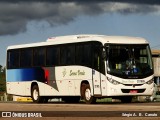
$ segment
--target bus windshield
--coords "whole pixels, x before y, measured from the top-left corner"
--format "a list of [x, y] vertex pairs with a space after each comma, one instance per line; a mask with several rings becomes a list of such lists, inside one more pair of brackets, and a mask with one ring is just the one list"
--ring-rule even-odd
[[153, 70], [152, 65], [153, 67], [152, 60], [150, 49], [148, 44], [137, 45], [131, 45], [111, 44], [106, 47], [107, 57], [106, 59], [107, 63], [107, 70], [108, 74], [110, 74], [118, 77], [125, 78], [132, 78], [130, 79], [139, 78], [143, 78], [153, 74]]

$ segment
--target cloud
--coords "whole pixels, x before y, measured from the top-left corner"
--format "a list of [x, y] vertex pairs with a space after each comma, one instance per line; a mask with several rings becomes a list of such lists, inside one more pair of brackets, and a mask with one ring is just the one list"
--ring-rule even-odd
[[150, 6], [149, 1], [151, 0], [146, 0], [146, 3], [143, 3], [142, 0], [135, 0], [134, 2], [130, 2], [126, 0], [122, 0], [122, 2], [119, 2], [119, 0], [109, 0], [106, 2], [103, 1], [99, 2], [96, 1], [92, 2], [80, 2], [80, 0], [67, 2], [57, 2], [50, 0], [27, 0], [27, 2], [23, 0], [2, 0], [0, 4], [0, 35], [11, 35], [16, 34], [20, 32], [25, 32], [27, 24], [31, 21], [38, 21], [36, 22], [44, 21], [48, 22], [51, 26], [63, 25], [68, 24], [68, 23], [73, 21], [77, 16], [82, 15], [92, 16], [101, 14], [106, 13], [119, 13], [125, 15], [134, 13], [141, 14], [155, 13], [160, 11], [160, 7], [158, 3], [152, 3]]

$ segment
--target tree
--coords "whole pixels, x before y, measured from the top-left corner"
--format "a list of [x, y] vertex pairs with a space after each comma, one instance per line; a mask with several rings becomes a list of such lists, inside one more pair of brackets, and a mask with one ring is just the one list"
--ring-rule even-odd
[[0, 66], [0, 92], [5, 92], [6, 90], [6, 73], [5, 75], [6, 68], [1, 65]]
[[0, 70], [1, 70], [3, 66], [1, 64], [0, 66]]

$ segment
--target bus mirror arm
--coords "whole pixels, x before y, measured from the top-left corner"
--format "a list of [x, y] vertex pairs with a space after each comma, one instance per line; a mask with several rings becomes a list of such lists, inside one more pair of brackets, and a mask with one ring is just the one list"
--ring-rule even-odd
[[102, 54], [102, 59], [105, 60], [106, 60], [107, 56], [109, 52], [109, 46], [105, 46], [107, 47], [103, 47]]
[[104, 51], [102, 51], [102, 59], [105, 60], [106, 58], [106, 52]]

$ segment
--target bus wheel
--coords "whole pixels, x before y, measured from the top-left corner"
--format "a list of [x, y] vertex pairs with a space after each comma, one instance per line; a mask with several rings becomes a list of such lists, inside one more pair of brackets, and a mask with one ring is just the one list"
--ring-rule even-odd
[[91, 90], [89, 84], [84, 84], [86, 85], [83, 84], [81, 89], [81, 93], [82, 97], [85, 101], [87, 104], [91, 104], [96, 103], [96, 98], [95, 97], [91, 95]]
[[39, 89], [37, 85], [35, 85], [32, 87], [31, 94], [31, 95], [33, 102], [38, 103], [43, 103], [49, 101], [44, 99], [46, 98], [40, 96], [39, 93]]

